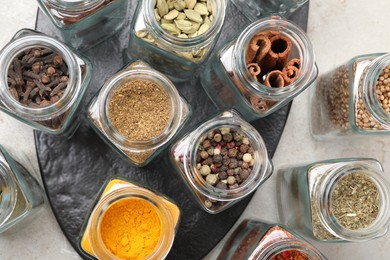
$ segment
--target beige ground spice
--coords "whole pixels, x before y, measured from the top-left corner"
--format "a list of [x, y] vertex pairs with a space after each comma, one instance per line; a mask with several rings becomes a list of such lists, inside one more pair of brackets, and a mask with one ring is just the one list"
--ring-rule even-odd
[[163, 88], [154, 82], [141, 79], [143, 80], [133, 80], [126, 82], [115, 90], [109, 102], [109, 111], [108, 116], [111, 123], [122, 135], [131, 140], [142, 141], [149, 140], [160, 135], [165, 130], [169, 123], [171, 115], [171, 104], [169, 95]]

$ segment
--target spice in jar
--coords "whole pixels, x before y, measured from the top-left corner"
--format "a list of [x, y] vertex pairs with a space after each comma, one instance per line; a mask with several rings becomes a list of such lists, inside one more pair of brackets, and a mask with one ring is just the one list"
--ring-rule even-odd
[[271, 260], [309, 260], [310, 258], [304, 254], [297, 250], [288, 250], [281, 252], [271, 258]]
[[382, 107], [385, 112], [390, 113], [390, 65], [387, 65], [382, 71], [379, 76], [377, 80], [376, 87], [378, 101], [379, 101]]
[[126, 198], [118, 201], [111, 205], [103, 215], [100, 225], [101, 236], [104, 244], [109, 251], [116, 257], [120, 259], [142, 259], [150, 255], [155, 249], [162, 237], [161, 224], [160, 218], [154, 206], [146, 200], [133, 198]]

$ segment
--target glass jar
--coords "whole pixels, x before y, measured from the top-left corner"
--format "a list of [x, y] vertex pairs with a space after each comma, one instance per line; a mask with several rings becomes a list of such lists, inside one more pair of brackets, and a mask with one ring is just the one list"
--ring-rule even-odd
[[[237, 36], [214, 55], [201, 75], [201, 84], [209, 96], [218, 108], [224, 109], [233, 107], [244, 116], [246, 120], [251, 121], [268, 115], [284, 106], [305, 89], [314, 81], [317, 76], [318, 72], [314, 59], [314, 54], [312, 46], [305, 32], [289, 21], [283, 19], [280, 17], [275, 16], [262, 19], [255, 22], [248, 26], [241, 34]], [[259, 81], [265, 79], [271, 81], [271, 73], [281, 73], [282, 68], [276, 68], [268, 74], [264, 67], [273, 67], [267, 57], [271, 57], [271, 61], [278, 56], [283, 55], [287, 62], [283, 70], [290, 66], [294, 67], [294, 82], [290, 78], [288, 84], [276, 87], [272, 85], [267, 86]], [[247, 67], [247, 50], [254, 45], [258, 45], [258, 49], [263, 48], [265, 55], [261, 62], [265, 75], [257, 77], [251, 74]], [[276, 40], [272, 43], [267, 39], [266, 47], [255, 40], [259, 33], [269, 33], [276, 33], [282, 41]], [[283, 78], [288, 75], [282, 74]], [[280, 44], [283, 40], [283, 46]]]
[[384, 176], [382, 165], [374, 159], [358, 158], [351, 158], [347, 159], [338, 159], [318, 162], [305, 166], [282, 169], [280, 173], [281, 180], [278, 192], [280, 196], [280, 216], [283, 223], [297, 231], [308, 235], [319, 241], [336, 242], [350, 241], [354, 242], [365, 241], [384, 236], [388, 230], [390, 217], [390, 185]]
[[[4, 47], [0, 53], [0, 91], [0, 110], [10, 115], [37, 130], [52, 134], [59, 134], [70, 137], [74, 133], [78, 126], [79, 107], [91, 77], [92, 69], [91, 63], [84, 57], [78, 54], [62, 43], [53, 38], [31, 30], [23, 29], [16, 34], [9, 44]], [[67, 87], [60, 98], [46, 106], [28, 106], [21, 103], [15, 98], [10, 90], [8, 72], [12, 63], [15, 58], [26, 50], [32, 48], [47, 48], [62, 56], [63, 60], [66, 63], [69, 76], [67, 82]], [[43, 86], [48, 88], [49, 83]], [[35, 85], [36, 89], [40, 88]]]
[[60, 31], [63, 41], [75, 48], [80, 49], [90, 47], [108, 38], [113, 35], [122, 28], [126, 21], [126, 17], [128, 6], [128, 0], [37, 0], [40, 8], [47, 15], [51, 21]]
[[[177, 229], [180, 216], [180, 211], [178, 207], [169, 200], [149, 190], [136, 185], [122, 178], [112, 178], [106, 182], [101, 191], [81, 231], [81, 238], [79, 245], [82, 251], [89, 257], [95, 257], [99, 259], [122, 259], [118, 256], [115, 256], [107, 247], [102, 237], [102, 221], [105, 215], [115, 204], [128, 199], [138, 200], [150, 207], [157, 215], [161, 225], [160, 237], [156, 245], [149, 255], [146, 256], [145, 259], [164, 259], [169, 252], [174, 240], [175, 234]], [[125, 215], [116, 214], [117, 218], [126, 217]], [[118, 236], [132, 236], [129, 234], [122, 234], [118, 233]], [[147, 225], [146, 223], [139, 223], [134, 226]], [[146, 221], [145, 217], [140, 221]], [[130, 221], [125, 219], [122, 221]], [[130, 240], [129, 244], [133, 241]]]
[[252, 22], [268, 15], [277, 14], [287, 17], [296, 10], [307, 2], [307, 0], [264, 0], [260, 1], [254, 0], [232, 0], [235, 6]]
[[15, 161], [13, 159], [7, 152], [4, 147], [0, 146], [0, 233], [1, 233], [10, 228], [37, 210], [39, 206], [43, 204], [44, 200], [43, 191], [41, 187], [31, 174], [21, 165]]
[[244, 219], [240, 224], [233, 232], [225, 244], [217, 259], [232, 259], [236, 260], [249, 259], [268, 259], [272, 260], [281, 259], [302, 259], [319, 260], [326, 259], [320, 252], [307, 242], [297, 235], [287, 230], [284, 226], [277, 224], [270, 224], [254, 220]]
[[373, 134], [377, 135], [384, 134], [390, 134], [390, 86], [387, 82], [390, 60], [390, 54], [369, 54], [355, 57], [345, 64], [330, 72], [320, 77], [316, 83], [316, 87], [311, 93], [311, 130], [313, 135], [319, 139], [326, 139], [330, 137], [342, 137], [351, 136], [354, 134]]
[[[161, 73], [153, 69], [147, 64], [141, 61], [137, 61], [124, 68], [110, 78], [105, 84], [94, 99], [92, 100], [87, 113], [88, 122], [104, 141], [110, 145], [113, 149], [135, 166], [143, 166], [150, 162], [179, 131], [184, 125], [190, 116], [191, 112], [191, 108], [187, 102], [179, 93], [172, 82]], [[147, 140], [138, 141], [130, 139], [119, 132], [113, 125], [109, 117], [109, 104], [115, 90], [124, 83], [133, 80], [147, 80], [155, 83], [161, 87], [169, 95], [170, 109], [170, 119], [164, 130], [159, 135]]]
[[[234, 111], [226, 111], [209, 119], [176, 142], [171, 148], [171, 154], [170, 158], [172, 163], [181, 177], [193, 193], [201, 206], [206, 212], [213, 214], [221, 212], [239, 201], [257, 189], [257, 187], [267, 180], [272, 173], [273, 167], [271, 161], [268, 157], [266, 147], [262, 138], [255, 128], [245, 121]], [[211, 145], [212, 153], [207, 148], [208, 158], [213, 157], [213, 163], [210, 167], [207, 176], [205, 176], [203, 166], [207, 165], [206, 160], [201, 162], [199, 156], [204, 156], [198, 153], [205, 148], [204, 141], [210, 134], [215, 136], [220, 133], [221, 136], [226, 129], [243, 137], [240, 141], [219, 142], [214, 145], [212, 140]], [[240, 150], [241, 146], [238, 142], [245, 144], [244, 138], [248, 138], [246, 144], [250, 144], [253, 148], [253, 152], [248, 149], [246, 153], [252, 153], [250, 167], [243, 166], [245, 161], [244, 155], [237, 153], [234, 155], [224, 153], [224, 146], [230, 149]], [[227, 158], [220, 158], [224, 161], [215, 161], [215, 155], [220, 155]], [[248, 168], [249, 174], [244, 177], [241, 174]], [[228, 181], [233, 175], [237, 180]], [[218, 182], [213, 184], [209, 176]], [[220, 182], [227, 184], [219, 186]], [[238, 179], [237, 175], [239, 175], [242, 182]], [[235, 172], [229, 173], [234, 168]], [[224, 165], [229, 166], [223, 169]], [[231, 142], [234, 144], [230, 147]]]
[[[143, 59], [153, 67], [158, 69], [176, 81], [181, 81], [193, 77], [197, 70], [201, 65], [205, 63], [219, 37], [225, 18], [226, 0], [209, 0], [208, 3], [211, 3], [213, 12], [213, 18], [209, 28], [202, 34], [198, 36], [186, 35], [187, 37], [180, 35], [173, 35], [163, 29], [156, 17], [154, 5], [156, 1], [151, 0], [138, 1], [138, 4], [131, 27], [129, 48], [128, 49], [128, 55], [131, 60]], [[181, 1], [184, 3], [190, 2], [188, 1]], [[204, 1], [199, 1], [197, 2], [204, 3]], [[186, 7], [188, 10], [188, 3]]]

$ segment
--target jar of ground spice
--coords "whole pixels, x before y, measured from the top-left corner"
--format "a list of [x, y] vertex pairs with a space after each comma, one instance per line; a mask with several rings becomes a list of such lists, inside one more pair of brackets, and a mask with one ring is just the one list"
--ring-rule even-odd
[[138, 61], [126, 67], [110, 78], [90, 104], [87, 115], [88, 121], [93, 128], [113, 149], [126, 158], [135, 166], [144, 166], [162, 150], [164, 146], [168, 143], [183, 126], [189, 117], [191, 112], [189, 104], [182, 98], [173, 84], [169, 79], [159, 72], [151, 68], [145, 63]]
[[147, 189], [138, 186], [126, 180], [119, 178], [113, 178], [104, 185], [97, 200], [91, 212], [82, 229], [81, 235], [80, 246], [83, 252], [89, 257], [95, 257], [98, 259], [164, 259], [169, 252], [173, 243], [180, 215], [180, 210], [176, 205], [167, 199], [154, 193]]
[[4, 47], [0, 53], [0, 110], [27, 124], [35, 129], [52, 134], [60, 134], [70, 137], [78, 127], [79, 107], [91, 77], [92, 66], [88, 59], [82, 56], [59, 41], [53, 38], [31, 30], [23, 29], [16, 34], [9, 44]]
[[279, 191], [280, 195], [280, 216], [282, 221], [297, 231], [310, 236], [320, 241], [336, 242], [345, 241], [357, 242], [371, 240], [385, 235], [389, 228], [390, 212], [390, 184], [384, 176], [383, 168], [379, 162], [373, 159], [355, 158], [351, 159], [341, 159], [318, 162], [305, 166], [285, 169], [280, 171], [281, 178]]
[[34, 212], [43, 204], [44, 200], [43, 190], [35, 179], [22, 165], [15, 161], [5, 149], [4, 147], [0, 146], [0, 233], [1, 233], [10, 228]]
[[326, 259], [320, 252], [302, 238], [299, 236], [287, 230], [284, 226], [277, 224], [270, 224], [255, 220], [245, 219], [239, 225], [233, 232], [222, 249], [217, 259], [222, 260], [266, 259], [273, 260], [321, 260]]
[[144, 59], [155, 68], [159, 68], [167, 75], [177, 80], [183, 80], [192, 77], [198, 68], [207, 61], [207, 59], [219, 37], [225, 18], [225, 11], [227, 4], [227, 0], [173, 0], [140, 0], [131, 26], [128, 54], [131, 60], [138, 59]]
[[77, 49], [90, 47], [113, 35], [122, 28], [126, 21], [126, 17], [128, 6], [128, 0], [37, 0], [40, 8], [50, 19], [53, 24], [60, 30], [63, 41]]
[[320, 77], [316, 83], [316, 87], [311, 94], [311, 129], [314, 136], [320, 139], [324, 139], [328, 137], [347, 136], [353, 134], [390, 134], [390, 54], [370, 54], [355, 57], [345, 64], [330, 72]]
[[279, 17], [274, 16], [259, 20], [249, 25], [241, 34], [237, 36], [214, 55], [201, 75], [201, 82], [203, 87], [218, 108], [225, 109], [234, 107], [249, 121], [266, 116], [284, 106], [305, 89], [314, 81], [318, 73], [314, 58], [314, 54], [312, 46], [304, 31], [292, 23]]
[[171, 148], [171, 161], [185, 182], [189, 187], [204, 210], [210, 213], [215, 214], [221, 212], [251, 193], [261, 184], [269, 178], [273, 169], [272, 164], [268, 156], [266, 148], [262, 138], [255, 128], [242, 119], [235, 111], [226, 111], [208, 120], [176, 142]]

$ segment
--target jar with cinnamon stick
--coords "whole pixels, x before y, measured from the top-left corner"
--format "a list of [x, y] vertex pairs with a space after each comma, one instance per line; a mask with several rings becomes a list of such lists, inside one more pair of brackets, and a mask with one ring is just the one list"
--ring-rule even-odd
[[368, 54], [355, 57], [346, 63], [331, 71], [323, 75], [317, 80], [315, 89], [311, 93], [311, 130], [313, 135], [319, 139], [325, 139], [341, 137], [352, 137], [360, 135], [390, 135], [390, 54], [378, 53], [373, 54]]
[[201, 75], [201, 82], [203, 87], [218, 108], [234, 107], [249, 121], [269, 115], [285, 105], [309, 86], [316, 79], [318, 72], [314, 58], [314, 53], [311, 43], [304, 31], [291, 22], [276, 16], [259, 20], [251, 24], [240, 34], [215, 54]]
[[326, 258], [315, 248], [299, 236], [290, 231], [282, 225], [276, 224], [272, 224], [250, 219], [245, 219], [240, 224], [233, 232], [222, 249], [217, 259], [220, 260], [268, 259], [273, 260], [285, 259], [316, 260], [325, 260]]
[[64, 41], [73, 47], [79, 49], [84, 49], [96, 44], [113, 35], [122, 28], [126, 21], [125, 17], [126, 17], [128, 6], [128, 0], [37, 0], [40, 8], [50, 19], [53, 24], [60, 30], [63, 41]]

